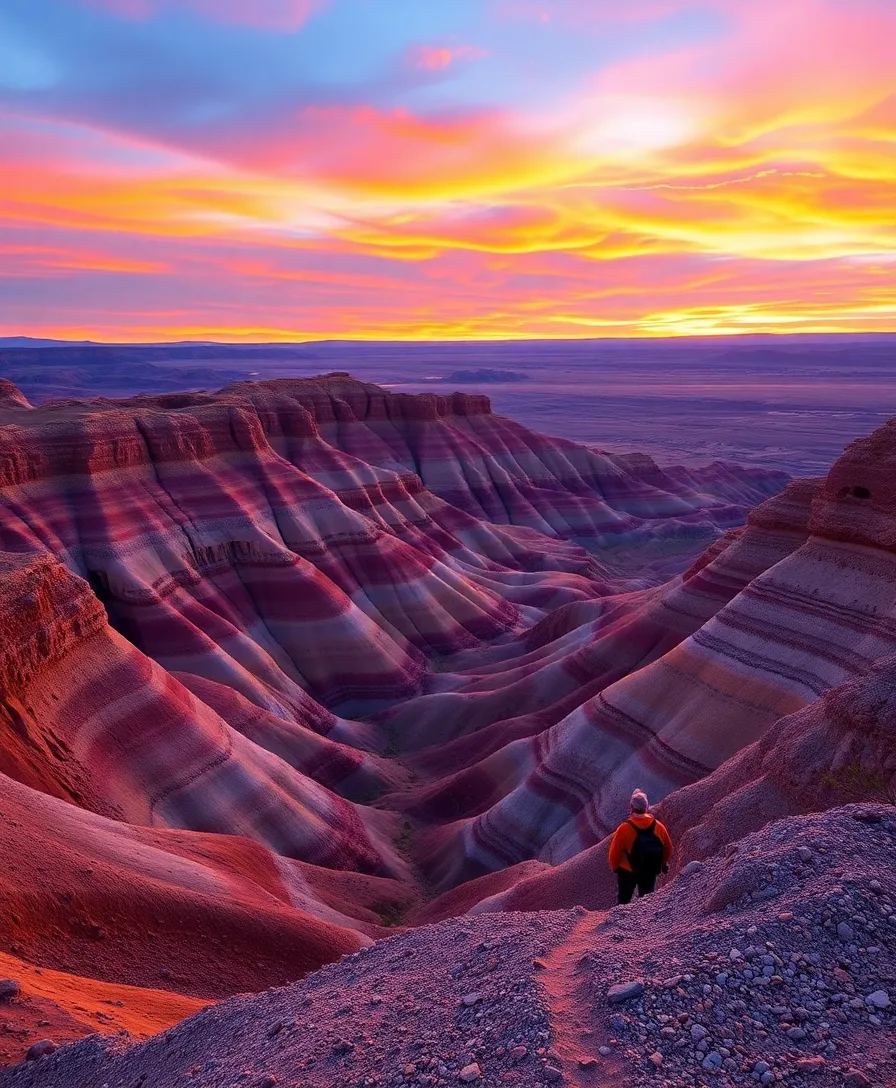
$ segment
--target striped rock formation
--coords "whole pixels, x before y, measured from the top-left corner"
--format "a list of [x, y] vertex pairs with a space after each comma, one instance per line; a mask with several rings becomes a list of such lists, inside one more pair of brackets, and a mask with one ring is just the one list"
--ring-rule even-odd
[[[861, 800], [896, 805], [896, 656], [877, 662], [868, 672], [829, 691], [821, 699], [775, 722], [759, 739], [739, 752], [706, 777], [671, 793], [655, 807], [656, 816], [668, 826], [677, 846], [667, 883], [721, 852], [727, 852], [743, 838], [774, 820], [828, 810]], [[553, 909], [580, 905], [599, 910], [614, 902], [615, 881], [607, 866], [609, 837], [557, 865], [531, 860], [470, 881], [416, 909], [407, 920], [419, 925], [467, 912], [475, 914], [509, 910]], [[739, 872], [735, 881], [727, 881], [715, 891], [708, 907], [714, 912], [737, 900], [763, 870], [761, 863]]]
[[[441, 889], [533, 857], [556, 865], [603, 841], [625, 812], [631, 787], [637, 783], [658, 799], [708, 776], [757, 740], [778, 720], [808, 706], [845, 681], [868, 682], [875, 664], [896, 653], [896, 549], [893, 545], [896, 505], [887, 490], [896, 429], [891, 424], [850, 448], [822, 486], [800, 481], [755, 511], [744, 534], [724, 548], [723, 542], [668, 591], [673, 600], [695, 579], [711, 584], [726, 578], [728, 565], [754, 539], [768, 536], [767, 569], [756, 569], [726, 603], [662, 656], [648, 657], [546, 730], [519, 744], [512, 760], [501, 750], [464, 773], [474, 782], [501, 782], [489, 795], [483, 787], [453, 791], [473, 801], [421, 835], [421, 850], [432, 884]], [[416, 810], [426, 818], [425, 802]]]
[[[872, 722], [896, 652], [896, 505], [891, 486], [896, 430], [892, 425], [850, 448], [825, 481], [788, 481], [781, 475], [716, 463], [703, 471], [663, 470], [644, 456], [610, 454], [537, 435], [491, 413], [485, 397], [394, 395], [339, 374], [312, 380], [232, 385], [221, 392], [31, 406], [13, 389], [0, 388], [0, 850], [8, 864], [0, 915], [26, 960], [83, 974], [94, 957], [105, 982], [157, 987], [151, 954], [140, 946], [140, 918], [160, 918], [171, 960], [189, 944], [182, 980], [166, 986], [201, 999], [284, 981], [383, 934], [383, 924], [526, 906], [607, 905], [606, 841], [636, 784], [659, 799], [687, 859], [706, 857], [729, 841], [737, 797], [748, 807], [742, 827], [836, 803], [838, 775], [883, 758], [875, 730], [847, 722], [854, 705]], [[228, 941], [238, 954], [219, 977], [211, 967]], [[812, 784], [832, 774], [830, 792]]]
[[[13, 555], [0, 557], [2, 645], [0, 664], [4, 697], [0, 718], [0, 767], [9, 777], [100, 814], [137, 825], [170, 827], [249, 836], [286, 856], [329, 867], [392, 875], [402, 870], [390, 846], [392, 822], [388, 814], [364, 810], [318, 783], [307, 771], [321, 766], [326, 776], [369, 788], [370, 778], [395, 780], [383, 763], [313, 732], [329, 723], [326, 714], [297, 716], [284, 744], [300, 755], [291, 764], [273, 751], [276, 729], [246, 713], [237, 694], [224, 704], [235, 709], [232, 725], [108, 625], [104, 610], [87, 586], [51, 556]], [[256, 731], [256, 740], [243, 734], [240, 727]]]

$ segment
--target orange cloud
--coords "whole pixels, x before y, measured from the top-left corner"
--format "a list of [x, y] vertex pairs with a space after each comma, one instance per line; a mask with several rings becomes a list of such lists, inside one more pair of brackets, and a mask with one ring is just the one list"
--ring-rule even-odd
[[27, 244], [0, 243], [0, 256], [3, 260], [4, 270], [2, 274], [9, 277], [34, 276], [45, 276], [60, 272], [78, 271], [91, 272], [118, 272], [130, 274], [161, 274], [171, 270], [166, 262], [141, 260], [112, 253], [88, 250], [79, 248], [73, 249]]
[[[730, 19], [729, 32], [708, 42], [608, 66], [563, 101], [517, 109], [473, 108], [440, 113], [354, 104], [314, 105], [246, 125], [221, 123], [196, 155], [130, 140], [97, 128], [41, 129], [30, 139], [0, 116], [0, 228], [16, 239], [1, 254], [5, 265], [57, 292], [5, 313], [9, 331], [97, 339], [207, 338], [238, 339], [475, 337], [712, 334], [736, 331], [875, 331], [896, 325], [896, 157], [895, 7], [869, 1], [791, 0], [784, 5], [718, 0]], [[474, 47], [429, 45], [410, 51], [410, 63], [442, 73]], [[113, 301], [77, 293], [88, 271], [124, 271]], [[188, 0], [223, 18], [238, 18], [228, 0]], [[281, 19], [311, 8], [287, 4], [278, 10]], [[233, 324], [238, 312], [252, 313], [251, 328]]]

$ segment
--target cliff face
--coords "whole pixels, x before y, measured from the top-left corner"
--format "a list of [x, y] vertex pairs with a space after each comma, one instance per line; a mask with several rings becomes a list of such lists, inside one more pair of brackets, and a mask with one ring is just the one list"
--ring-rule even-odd
[[[639, 658], [571, 711], [515, 751], [512, 761], [502, 751], [465, 774], [501, 784], [487, 794], [488, 804], [455, 812], [460, 820], [436, 826], [422, 838], [432, 877], [442, 888], [531, 857], [561, 863], [606, 838], [624, 812], [632, 785], [639, 784], [653, 797], [664, 797], [709, 775], [756, 741], [779, 719], [814, 704], [829, 691], [850, 680], [863, 684], [875, 664], [896, 653], [896, 555], [892, 546], [896, 509], [886, 506], [886, 484], [894, 432], [890, 424], [868, 440], [853, 444], [821, 486], [798, 482], [754, 511], [744, 533], [697, 565], [669, 590], [666, 605], [679, 614], [689, 608], [678, 601], [714, 587], [716, 605], [677, 644], [661, 646], [662, 654], [643, 653], [642, 623], [650, 615], [640, 610], [624, 638]], [[601, 644], [600, 636], [583, 651], [591, 655]]]
[[[577, 867], [599, 852], [635, 784], [649, 788], [694, 857], [723, 841], [731, 790], [754, 790], [753, 811], [777, 815], [829, 805], [829, 795], [782, 784], [773, 751], [825, 750], [842, 684], [879, 684], [878, 663], [896, 654], [896, 512], [889, 499], [893, 425], [849, 449], [825, 481], [801, 481], [718, 463], [701, 472], [662, 469], [646, 457], [611, 455], [537, 435], [493, 414], [483, 396], [394, 395], [338, 374], [319, 379], [232, 385], [219, 392], [31, 406], [13, 390], [0, 389], [0, 755], [6, 823], [0, 847], [12, 859], [39, 827], [71, 829], [40, 838], [57, 878], [68, 888], [78, 864], [99, 871], [115, 887], [121, 922], [110, 922], [108, 978], [122, 977], [128, 918], [172, 910], [187, 894], [197, 926], [237, 926], [241, 911], [272, 911], [298, 949], [306, 932], [313, 952], [259, 977], [283, 981], [373, 936], [426, 892], [447, 893], [428, 915], [582, 896]], [[40, 907], [17, 939], [32, 958], [51, 962], [57, 915]], [[218, 988], [208, 979], [190, 993], [217, 994], [241, 986], [236, 968]], [[592, 879], [593, 906], [608, 901], [609, 883]]]

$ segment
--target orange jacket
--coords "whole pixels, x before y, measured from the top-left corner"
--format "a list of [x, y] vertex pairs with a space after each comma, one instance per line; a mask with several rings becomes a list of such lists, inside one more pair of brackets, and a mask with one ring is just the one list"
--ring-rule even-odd
[[[633, 814], [629, 818], [632, 822], [625, 821], [617, 829], [612, 839], [609, 851], [609, 866], [614, 872], [622, 869], [631, 872], [632, 868], [629, 859], [629, 853], [635, 841], [636, 833], [632, 823], [643, 829], [649, 827], [654, 818], [649, 814]], [[661, 822], [657, 821], [655, 831], [662, 842], [664, 847], [663, 856], [663, 863], [667, 864], [672, 855], [673, 850], [670, 836], [666, 828]]]

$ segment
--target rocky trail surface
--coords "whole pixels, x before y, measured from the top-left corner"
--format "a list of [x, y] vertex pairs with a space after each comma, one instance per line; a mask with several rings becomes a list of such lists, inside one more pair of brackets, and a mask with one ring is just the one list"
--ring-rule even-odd
[[[87, 1088], [190, 1084], [196, 1088], [433, 1088], [451, 1085], [568, 1085], [577, 1088], [726, 1088], [731, 1085], [778, 1084], [799, 1088], [889, 1088], [896, 1080], [896, 814], [892, 806], [861, 805], [771, 824], [719, 858], [693, 865], [649, 899], [605, 912], [583, 911], [489, 914], [424, 927], [377, 943], [284, 988], [224, 1001], [143, 1044], [94, 1036], [0, 1075], [1, 1088]], [[733, 902], [725, 890], [733, 881], [743, 893]]]
[[[233, 384], [220, 391], [32, 405], [10, 383], [0, 383], [0, 965], [10, 984], [0, 1003], [0, 1062], [42, 1057], [10, 1075], [101, 1087], [83, 1062], [110, 1069], [109, 1084], [273, 1084], [530, 1083], [694, 1085], [851, 1076], [881, 1083], [889, 1010], [891, 933], [865, 902], [843, 914], [865, 885], [892, 914], [891, 853], [858, 853], [866, 835], [892, 836], [888, 815], [864, 823], [839, 807], [896, 800], [896, 423], [852, 444], [822, 481], [716, 463], [694, 471], [544, 437], [493, 414], [485, 397], [392, 394], [339, 373], [315, 379]], [[647, 789], [678, 844], [668, 891], [617, 916], [606, 845], [635, 785]], [[327, 992], [320, 1017], [251, 1012]], [[607, 1029], [604, 985], [643, 984]], [[797, 865], [772, 836], [782, 828], [812, 854]], [[213, 1002], [200, 1016], [134, 1050], [132, 1045]], [[108, 1036], [59, 1053], [51, 1048], [93, 1030]], [[875, 919], [881, 939], [866, 941], [860, 918]], [[835, 968], [842, 999], [825, 1005]], [[743, 853], [756, 840], [770, 857]]]

